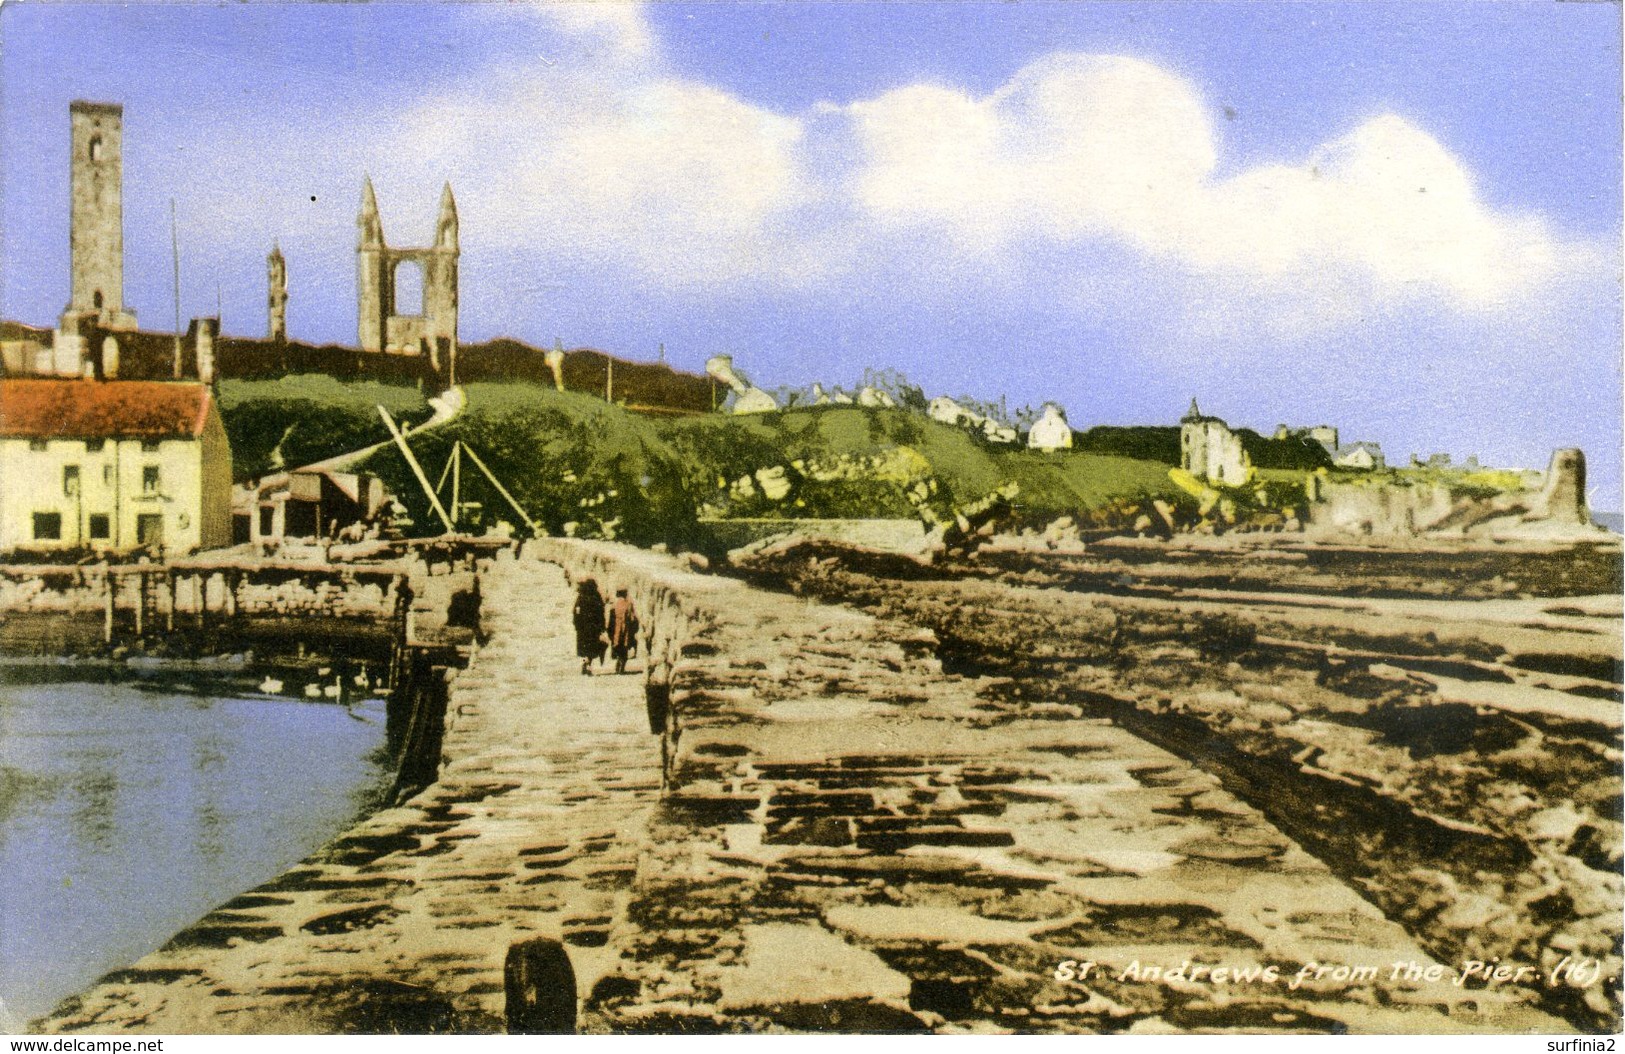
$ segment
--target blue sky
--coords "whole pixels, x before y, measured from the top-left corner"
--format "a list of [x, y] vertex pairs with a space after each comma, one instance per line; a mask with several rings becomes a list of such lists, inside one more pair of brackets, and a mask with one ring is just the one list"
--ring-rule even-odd
[[363, 171], [372, 173], [392, 244], [427, 242], [442, 181], [453, 181], [463, 222], [462, 336], [587, 344], [650, 359], [661, 341], [681, 367], [727, 351], [760, 383], [850, 383], [865, 366], [895, 366], [932, 393], [1061, 401], [1074, 425], [1174, 421], [1192, 397], [1238, 425], [1335, 422], [1346, 439], [1378, 439], [1392, 459], [1438, 450], [1538, 468], [1559, 444], [1586, 448], [1598, 507], [1620, 507], [1620, 7], [1586, 3], [1020, 3], [252, 4], [232, 6], [5, 4], [0, 18], [0, 315], [48, 325], [67, 301], [67, 102], [80, 96], [125, 104], [126, 299], [149, 329], [172, 319], [167, 202], [175, 197], [183, 256], [182, 315], [222, 312], [227, 333], [264, 332], [264, 254], [275, 237], [289, 258], [289, 332], [299, 340], [354, 341], [354, 219]]

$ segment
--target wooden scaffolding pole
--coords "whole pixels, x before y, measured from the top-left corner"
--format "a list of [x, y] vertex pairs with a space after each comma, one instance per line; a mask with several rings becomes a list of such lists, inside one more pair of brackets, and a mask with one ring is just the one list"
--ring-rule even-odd
[[476, 467], [483, 473], [493, 486], [523, 520], [533, 534], [538, 533], [538, 527], [491, 471], [472, 449], [465, 447], [469, 457], [473, 460]]
[[454, 533], [453, 523], [440, 502], [435, 490], [431, 487], [421, 466], [407, 444], [405, 438], [387, 411], [381, 404], [377, 408], [394, 441], [403, 454], [420, 485], [445, 528], [445, 533]]

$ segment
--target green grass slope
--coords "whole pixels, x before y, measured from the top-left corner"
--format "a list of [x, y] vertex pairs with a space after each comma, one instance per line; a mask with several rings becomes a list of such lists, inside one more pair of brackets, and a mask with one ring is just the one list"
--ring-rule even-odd
[[[905, 411], [833, 407], [747, 417], [708, 415], [680, 418], [645, 418], [585, 395], [520, 384], [493, 383], [468, 385], [468, 407], [459, 419], [414, 439], [412, 446], [435, 483], [459, 438], [474, 450], [526, 511], [549, 532], [690, 544], [698, 538], [700, 517], [914, 517], [909, 488], [926, 487], [936, 508], [949, 509], [975, 502], [1008, 481], [1020, 486], [1016, 508], [1033, 519], [1079, 512], [1118, 499], [1173, 493], [1164, 466], [1150, 461], [1082, 453], [1047, 454], [993, 446], [968, 433]], [[404, 498], [415, 522], [429, 529], [438, 522], [396, 451], [384, 450], [368, 462]], [[465, 462], [462, 476], [465, 499], [481, 503], [474, 524], [502, 519], [517, 523], [504, 498]]]
[[[467, 407], [456, 420], [411, 438], [411, 447], [432, 484], [440, 482], [455, 442], [464, 441], [547, 533], [688, 545], [701, 544], [703, 517], [913, 517], [922, 500], [941, 513], [971, 505], [1011, 481], [1020, 488], [1013, 504], [1023, 520], [1034, 522], [1149, 496], [1174, 496], [1165, 465], [1153, 460], [1076, 451], [1045, 453], [993, 445], [970, 433], [905, 410], [826, 406], [744, 418], [713, 414], [665, 419], [634, 414], [592, 396], [523, 383], [493, 382], [466, 385]], [[380, 402], [395, 415], [419, 420], [428, 410], [415, 389], [377, 384], [347, 384], [324, 377], [298, 376], [276, 381], [227, 381], [221, 399], [241, 478], [256, 474], [275, 464], [298, 465], [387, 439], [374, 408]], [[382, 477], [406, 506], [415, 532], [439, 533], [440, 523], [399, 451], [386, 446], [360, 466]], [[476, 504], [464, 526], [476, 531], [501, 519], [518, 525], [519, 517], [470, 459], [463, 459], [460, 498]], [[449, 480], [441, 498], [450, 502]]]
[[302, 466], [390, 438], [375, 408], [381, 404], [399, 419], [420, 420], [430, 413], [423, 396], [415, 387], [367, 382], [344, 382], [322, 374], [298, 374], [274, 380], [222, 380], [219, 385], [221, 413], [232, 448], [234, 473], [238, 480], [250, 479], [271, 471]]

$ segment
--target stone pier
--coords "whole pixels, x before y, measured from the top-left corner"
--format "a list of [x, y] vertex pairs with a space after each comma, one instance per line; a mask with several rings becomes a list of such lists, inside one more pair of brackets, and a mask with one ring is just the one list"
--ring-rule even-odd
[[[439, 780], [403, 804], [376, 814], [294, 869], [228, 904], [38, 1024], [42, 1030], [107, 1032], [502, 1031], [505, 960], [510, 945], [538, 937], [559, 939], [572, 961], [582, 1031], [1313, 1031], [1398, 1032], [1549, 1031], [1566, 1027], [1527, 1006], [1519, 990], [1458, 988], [1452, 963], [1426, 981], [1427, 951], [1211, 776], [1079, 708], [943, 673], [930, 633], [691, 571], [678, 559], [607, 544], [543, 540], [494, 563], [483, 588], [490, 641], [451, 686]], [[631, 589], [648, 635], [628, 677], [580, 675], [568, 613], [575, 579]], [[1229, 970], [1276, 968], [1276, 982], [1149, 977], [1185, 963]], [[1391, 977], [1396, 963], [1418, 965], [1418, 978]], [[1058, 969], [1067, 961], [1098, 964], [1081, 975]]]

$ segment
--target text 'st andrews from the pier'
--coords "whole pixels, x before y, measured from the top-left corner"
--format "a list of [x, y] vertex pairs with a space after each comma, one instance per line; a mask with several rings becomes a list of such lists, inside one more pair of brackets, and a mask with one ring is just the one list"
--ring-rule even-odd
[[1178, 965], [1145, 963], [1136, 959], [1123, 966], [1091, 960], [1066, 959], [1058, 963], [1052, 975], [1061, 982], [1085, 982], [1097, 977], [1109, 977], [1118, 982], [1157, 983], [1180, 986], [1194, 984], [1229, 985], [1283, 985], [1289, 989], [1377, 983], [1413, 984], [1449, 984], [1457, 987], [1478, 988], [1510, 985], [1589, 988], [1605, 980], [1611, 984], [1619, 982], [1617, 977], [1604, 978], [1602, 964], [1596, 958], [1565, 956], [1546, 972], [1533, 965], [1508, 963], [1498, 960], [1466, 960], [1456, 966], [1400, 959], [1382, 965], [1321, 963], [1311, 960], [1295, 969], [1277, 964], [1206, 964], [1183, 959]]

